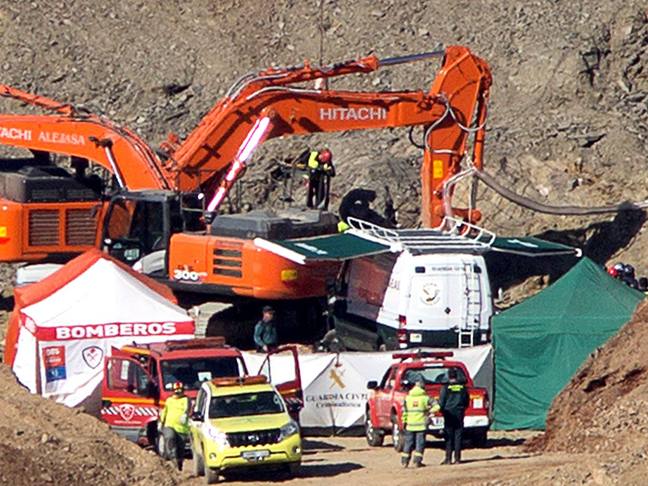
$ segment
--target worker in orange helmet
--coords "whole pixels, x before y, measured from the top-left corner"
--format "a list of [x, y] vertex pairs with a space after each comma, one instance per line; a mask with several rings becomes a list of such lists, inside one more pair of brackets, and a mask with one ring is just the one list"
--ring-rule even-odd
[[318, 209], [328, 209], [330, 194], [330, 188], [331, 178], [336, 175], [331, 152], [327, 147], [321, 150], [306, 151], [300, 155], [296, 167], [308, 170], [308, 184], [307, 207]]
[[189, 428], [188, 421], [190, 410], [190, 400], [184, 393], [184, 386], [182, 382], [177, 381], [172, 384], [174, 394], [167, 398], [163, 409], [159, 418], [158, 430], [162, 432], [163, 447], [163, 455], [168, 459], [174, 460], [180, 472], [183, 466], [185, 451], [185, 446], [189, 433]]

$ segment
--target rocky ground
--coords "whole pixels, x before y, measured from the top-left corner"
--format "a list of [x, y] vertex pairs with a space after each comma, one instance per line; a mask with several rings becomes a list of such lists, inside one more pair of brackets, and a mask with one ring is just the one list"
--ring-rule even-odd
[[[0, 0], [0, 50], [1, 82], [81, 105], [137, 130], [155, 146], [172, 130], [184, 137], [240, 74], [274, 65], [297, 64], [305, 58], [326, 63], [375, 53], [380, 57], [431, 50], [439, 44], [464, 44], [490, 63], [494, 79], [489, 112], [486, 171], [517, 192], [546, 203], [594, 206], [648, 198], [646, 156], [648, 143], [648, 11], [644, 0], [500, 1], [411, 2], [392, 0], [277, 0], [271, 3], [252, 0], [117, 0], [105, 3], [86, 0], [20, 1]], [[542, 455], [494, 463], [502, 476], [483, 477], [481, 463], [468, 464], [452, 477], [491, 484], [536, 483], [640, 484], [645, 477], [645, 384], [647, 366], [641, 356], [646, 309], [589, 363], [555, 402], [546, 438], [533, 442]], [[6, 391], [0, 399], [1, 454], [0, 481], [31, 485], [30, 481], [76, 484], [175, 484], [177, 477], [148, 454], [118, 440], [93, 419], [30, 396], [13, 386], [7, 370], [0, 369], [0, 383]], [[418, 219], [420, 150], [410, 144], [403, 129], [273, 140], [256, 156], [242, 184], [243, 202], [253, 207], [279, 203], [283, 186], [269, 175], [277, 161], [288, 160], [308, 146], [328, 145], [333, 151], [339, 174], [334, 181], [333, 207], [348, 189], [359, 186], [373, 188], [382, 196], [387, 185], [404, 225], [415, 225]], [[501, 234], [534, 234], [582, 246], [586, 254], [601, 263], [622, 259], [634, 264], [640, 274], [648, 273], [648, 240], [642, 212], [585, 218], [541, 215], [519, 208], [481, 186], [478, 202], [485, 216], [483, 224]], [[332, 89], [428, 89], [437, 67], [432, 63], [421, 63], [333, 81]], [[348, 476], [387, 485], [392, 472], [384, 457], [359, 451], [358, 463], [368, 458], [368, 465]], [[523, 294], [546, 286], [556, 264], [548, 263], [529, 272], [541, 275], [527, 280]], [[11, 267], [4, 267], [1, 274], [4, 300], [0, 312], [11, 307]], [[310, 482], [345, 473], [327, 468]], [[0, 109], [11, 113], [24, 108], [3, 100]], [[382, 470], [376, 477], [363, 471]]]
[[[490, 63], [494, 79], [489, 114], [486, 165], [487, 171], [518, 192], [547, 203], [593, 206], [648, 197], [645, 158], [648, 141], [648, 75], [643, 67], [648, 59], [648, 16], [644, 1], [511, 1], [409, 2], [393, 0], [326, 0], [258, 2], [251, 0], [207, 1], [118, 0], [108, 3], [73, 0], [16, 2], [0, 1], [0, 30], [3, 82], [87, 107], [136, 129], [156, 146], [170, 130], [185, 135], [240, 74], [274, 65], [296, 64], [306, 58], [326, 63], [374, 53], [380, 57], [431, 50], [439, 44], [464, 44]], [[408, 143], [406, 130], [397, 129], [272, 141], [256, 158], [243, 184], [243, 201], [255, 207], [278, 199], [283, 188], [268, 176], [274, 159], [287, 160], [309, 145], [327, 144], [332, 148], [339, 174], [334, 183], [334, 207], [349, 187], [366, 186], [382, 191], [388, 185], [404, 225], [415, 224], [418, 219], [420, 150]], [[486, 226], [505, 234], [543, 234], [584, 246], [587, 254], [601, 262], [622, 257], [646, 272], [642, 214], [627, 214], [594, 218], [543, 216], [515, 206], [482, 187], [480, 201]], [[420, 63], [332, 81], [331, 89], [428, 89], [435, 72], [435, 63]]]

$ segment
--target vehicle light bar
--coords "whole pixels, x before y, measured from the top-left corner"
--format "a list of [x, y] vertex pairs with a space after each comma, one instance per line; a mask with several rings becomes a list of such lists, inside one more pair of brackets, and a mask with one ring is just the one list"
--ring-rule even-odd
[[426, 358], [443, 359], [453, 356], [455, 354], [451, 351], [437, 352], [422, 351], [418, 350], [420, 351], [414, 352], [394, 353], [392, 356], [393, 359], [398, 359], [402, 361], [408, 359], [422, 359]]
[[167, 341], [165, 344], [168, 351], [190, 349], [200, 349], [218, 347], [223, 347], [227, 344], [225, 338], [221, 336], [214, 337], [211, 337], [181, 341]]
[[267, 384], [268, 380], [266, 376], [262, 375], [256, 375], [252, 376], [236, 377], [220, 378], [216, 378], [211, 381], [216, 386], [237, 386], [246, 385]]

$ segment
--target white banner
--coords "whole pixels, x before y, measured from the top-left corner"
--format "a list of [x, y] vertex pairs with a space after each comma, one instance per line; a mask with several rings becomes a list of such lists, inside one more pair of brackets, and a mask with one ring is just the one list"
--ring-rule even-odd
[[[330, 353], [300, 354], [299, 359], [305, 404], [300, 416], [301, 425], [305, 428], [327, 428], [342, 429], [362, 424], [367, 400], [369, 395], [366, 385], [371, 380], [380, 381], [388, 368], [393, 362], [391, 351], [366, 353], [346, 352], [338, 354]], [[449, 359], [463, 362], [467, 367], [477, 386], [487, 388], [492, 401], [492, 349], [490, 344], [468, 348], [452, 349], [454, 356]], [[292, 356], [277, 356], [272, 359], [271, 370], [271, 381], [276, 384], [290, 380], [293, 376]], [[266, 355], [243, 352], [249, 372], [254, 374], [258, 371]], [[435, 351], [450, 351], [438, 349]]]

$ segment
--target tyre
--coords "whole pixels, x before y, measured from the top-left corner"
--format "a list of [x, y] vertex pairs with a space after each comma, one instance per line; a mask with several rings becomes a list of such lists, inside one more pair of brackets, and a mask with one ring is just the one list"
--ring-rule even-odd
[[199, 453], [192, 443], [192, 451], [193, 459], [192, 472], [193, 476], [198, 477], [204, 475], [205, 471], [204, 460], [202, 454]]
[[396, 452], [402, 452], [404, 445], [404, 436], [403, 432], [398, 424], [397, 416], [392, 415], [392, 436], [393, 446]]
[[488, 429], [479, 429], [472, 432], [470, 436], [470, 440], [475, 447], [481, 448], [486, 447], [487, 441]]
[[301, 466], [301, 462], [298, 462], [294, 463], [290, 463], [286, 465], [285, 470], [286, 474], [291, 477], [294, 477], [298, 475]]
[[369, 410], [367, 410], [365, 421], [365, 434], [367, 441], [368, 445], [374, 447], [379, 447], [383, 445], [384, 439], [384, 433], [382, 430], [376, 429], [372, 425], [369, 413]]
[[164, 436], [161, 432], [157, 435], [156, 446], [156, 451], [161, 458], [168, 461], [169, 457], [167, 451], [166, 445], [166, 441]]
[[210, 468], [206, 466], [203, 467], [206, 483], [207, 484], [215, 484], [219, 482], [220, 480], [220, 473], [219, 469], [215, 468]]

